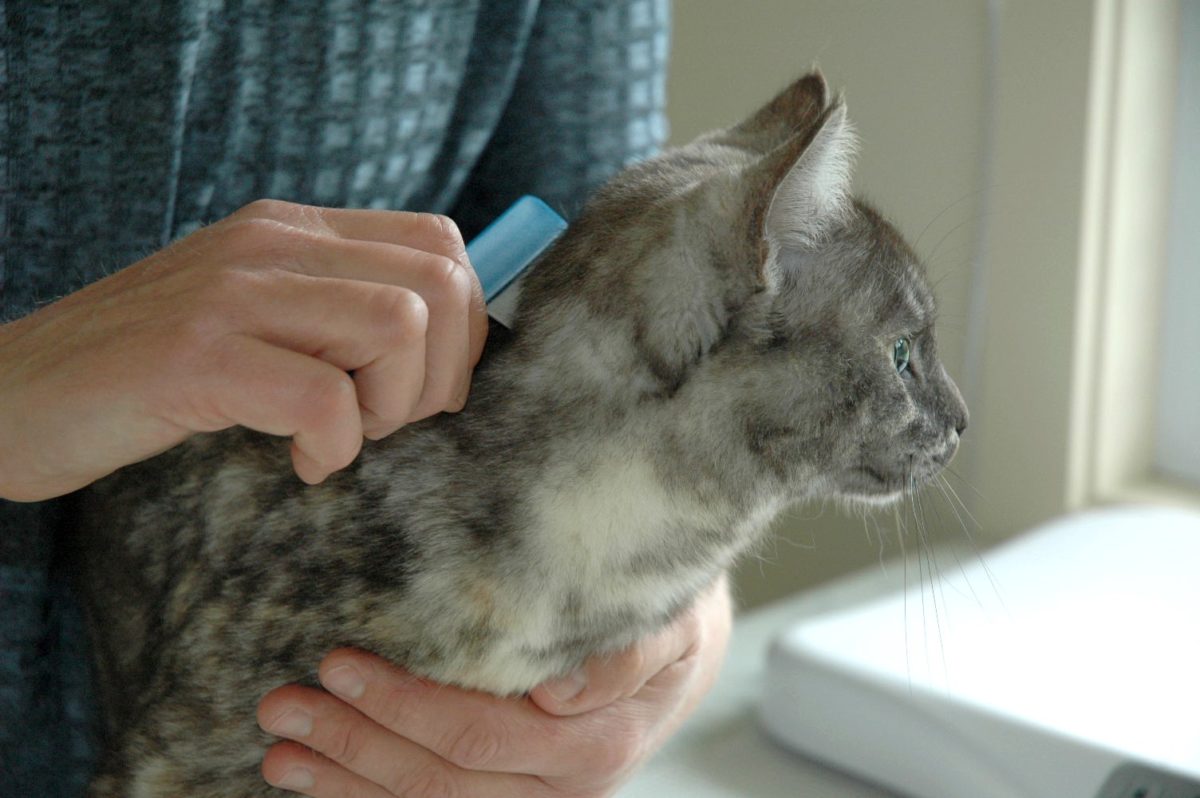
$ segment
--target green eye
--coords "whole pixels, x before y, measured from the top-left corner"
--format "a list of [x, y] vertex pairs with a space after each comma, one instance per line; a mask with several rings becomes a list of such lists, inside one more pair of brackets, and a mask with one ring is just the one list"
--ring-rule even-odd
[[910, 357], [910, 344], [909, 339], [905, 337], [901, 337], [895, 341], [893, 351], [893, 359], [895, 367], [898, 373], [904, 373], [908, 368]]

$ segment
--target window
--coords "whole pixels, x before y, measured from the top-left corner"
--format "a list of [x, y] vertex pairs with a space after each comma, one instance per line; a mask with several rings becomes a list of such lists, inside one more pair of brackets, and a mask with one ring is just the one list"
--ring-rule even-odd
[[[1176, 131], [1188, 129], [1193, 140], [1197, 123], [1176, 116], [1182, 75], [1179, 58], [1181, 25], [1195, 26], [1197, 0], [1151, 3], [1135, 0], [1066, 0], [1054, 3], [1000, 4], [997, 67], [997, 111], [985, 264], [986, 320], [981, 324], [978, 396], [973, 400], [971, 481], [987, 494], [976, 514], [989, 535], [1008, 535], [1069, 511], [1105, 502], [1143, 500], [1200, 503], [1200, 485], [1164, 481], [1163, 473], [1182, 474], [1164, 459], [1157, 435], [1182, 440], [1183, 429], [1156, 423], [1184, 417], [1195, 437], [1200, 409], [1195, 398], [1174, 400], [1189, 405], [1185, 413], [1163, 409], [1174, 382], [1200, 371], [1200, 359], [1187, 350], [1198, 334], [1164, 348], [1181, 334], [1162, 334], [1165, 310], [1185, 324], [1198, 324], [1200, 300], [1179, 297], [1177, 272], [1194, 286], [1198, 270], [1196, 193], [1193, 188], [1191, 210], [1176, 203], [1177, 230], [1192, 235], [1192, 244], [1169, 243], [1173, 178], [1177, 174]], [[1199, 95], [1194, 78], [1184, 76], [1191, 101]], [[1176, 268], [1166, 268], [1172, 250], [1184, 253]], [[1164, 370], [1173, 376], [1160, 393], [1159, 376]], [[1195, 459], [1200, 442], [1180, 446]], [[1180, 358], [1183, 366], [1170, 365], [1163, 356]]]
[[1200, 0], [1184, 0], [1180, 9], [1180, 49], [1167, 266], [1161, 332], [1161, 355], [1154, 466], [1165, 477], [1200, 487], [1200, 134], [1200, 26]]

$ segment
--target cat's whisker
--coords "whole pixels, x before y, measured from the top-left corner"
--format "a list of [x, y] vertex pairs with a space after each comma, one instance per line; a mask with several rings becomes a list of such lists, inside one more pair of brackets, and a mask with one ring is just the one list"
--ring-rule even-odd
[[968, 192], [956, 199], [939, 212], [925, 225], [916, 238], [913, 243], [914, 249], [918, 246], [925, 233], [940, 219], [948, 212], [967, 200], [984, 194], [985, 189], [979, 189]]
[[[963, 517], [959, 511], [954, 497], [951, 492], [947, 490], [949, 486], [943, 475], [939, 473], [932, 482], [939, 490], [945, 499], [946, 503], [952, 511], [960, 526], [965, 536], [969, 537], [970, 533]], [[956, 502], [961, 504], [961, 501]]]
[[[937, 480], [941, 486], [944, 486], [944, 491], [948, 491], [947, 496], [948, 499], [953, 499], [952, 505], [956, 505], [967, 517], [975, 527], [977, 529], [982, 530], [982, 526], [975, 516], [971, 512], [965, 503], [946, 477], [944, 473], [937, 474]], [[963, 527], [964, 533], [970, 536], [970, 531], [964, 522]]]
[[787, 545], [795, 549], [812, 551], [818, 548], [815, 537], [811, 537], [807, 542], [794, 539], [790, 537], [782, 535], [775, 536], [779, 542]]
[[900, 555], [903, 571], [903, 585], [902, 596], [903, 612], [904, 646], [909, 692], [912, 693], [913, 689], [911, 658], [911, 648], [909, 630], [909, 558], [904, 539], [904, 526], [900, 516], [898, 505], [892, 505], [896, 536], [899, 543]]
[[[924, 258], [926, 264], [933, 265], [938, 254], [940, 247], [955, 233], [967, 224], [974, 222], [985, 223], [990, 219], [991, 214], [987, 213], [978, 213], [964, 219], [964, 220], [947, 231], [933, 248]], [[972, 251], [972, 258], [974, 254]]]
[[[987, 563], [982, 550], [966, 524], [962, 524], [963, 532], [984, 572], [988, 579], [994, 593], [1003, 605], [1003, 598], [997, 580]], [[978, 529], [982, 530], [982, 526], [967, 509], [949, 481], [944, 475], [938, 474], [940, 484], [945, 487], [971, 519]], [[954, 509], [954, 504], [950, 503], [951, 508]]]
[[[970, 580], [966, 569], [959, 554], [959, 546], [952, 542], [949, 548], [958, 570], [959, 575], [966, 586], [976, 604], [982, 607], [982, 602], [973, 584]], [[947, 505], [954, 513], [961, 527], [965, 530], [965, 525], [941, 483], [939, 473], [933, 482], [943, 499], [943, 503]], [[939, 523], [938, 528], [944, 528], [942, 522], [944, 518], [940, 510], [936, 510], [936, 503], [933, 510], [937, 513]]]
[[945, 586], [947, 582], [930, 535], [930, 528], [925, 513], [925, 508], [918, 491], [915, 488], [915, 479], [912, 494], [915, 518], [924, 549], [929, 562], [928, 566], [930, 577], [930, 592], [937, 635], [937, 644], [944, 672], [948, 674], [949, 669], [945, 651], [944, 636], [942, 618], [944, 609], [950, 606], [945, 597]]
[[951, 465], [948, 465], [944, 467], [943, 471], [953, 476], [961, 482], [965, 486], [975, 493], [976, 496], [981, 499], [985, 499], [985, 496], [968, 480]]

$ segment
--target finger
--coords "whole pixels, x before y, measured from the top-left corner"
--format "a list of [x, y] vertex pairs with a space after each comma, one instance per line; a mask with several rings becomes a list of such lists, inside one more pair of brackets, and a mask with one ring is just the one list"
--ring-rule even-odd
[[[304, 794], [319, 796], [358, 795], [352, 791], [360, 780], [387, 795], [446, 795], [535, 796], [545, 794], [544, 786], [529, 776], [465, 771], [405, 737], [396, 735], [324, 691], [290, 685], [267, 694], [258, 707], [258, 722], [265, 731], [299, 742], [323, 756], [317, 757], [296, 748], [272, 749], [264, 760], [263, 773], [269, 782], [299, 768], [308, 770], [310, 785]], [[376, 795], [364, 789], [363, 795]]]
[[383, 727], [414, 742], [465, 770], [566, 776], [603, 752], [608, 741], [601, 724], [580, 722], [574, 718], [552, 718], [524, 698], [505, 699], [478, 692], [453, 688], [424, 681], [373, 655], [350, 649], [340, 649], [327, 656], [318, 668], [322, 685]]
[[[311, 484], [322, 481], [329, 474], [348, 465], [358, 454], [362, 441], [361, 419], [353, 382], [345, 372], [326, 362], [243, 335], [225, 336], [201, 367], [186, 395], [163, 403], [166, 407], [186, 402], [189, 420], [169, 419], [190, 429], [219, 429], [238, 424], [268, 434], [291, 437], [293, 461], [298, 477]], [[178, 386], [171, 385], [167, 390], [179, 392]]]
[[478, 356], [473, 352], [472, 325], [486, 327], [486, 313], [472, 313], [477, 279], [469, 268], [446, 257], [402, 246], [347, 240], [340, 240], [312, 252], [325, 274], [352, 279], [364, 279], [401, 286], [418, 293], [429, 309], [426, 342], [425, 382], [420, 401], [410, 420], [417, 420], [444, 410], [459, 411], [465, 401], [472, 367]]
[[274, 220], [312, 233], [333, 235], [340, 238], [394, 245], [422, 251], [454, 261], [465, 269], [470, 298], [468, 321], [470, 366], [478, 362], [487, 333], [487, 318], [482, 288], [467, 256], [464, 242], [456, 224], [447, 217], [435, 214], [377, 210], [324, 208], [272, 200], [260, 200], [246, 206], [230, 217], [230, 222], [253, 218]]
[[[473, 327], [482, 327], [486, 332], [486, 312], [476, 307], [474, 276], [470, 269], [443, 256], [401, 246], [337, 239], [331, 239], [299, 251], [295, 266], [315, 277], [330, 277], [403, 287], [418, 294], [428, 308], [425, 357], [425, 380], [420, 400], [412, 415], [399, 421], [414, 421], [444, 410], [459, 411], [465, 402], [471, 371], [483, 342], [473, 342]], [[323, 332], [318, 327], [307, 325], [314, 336]], [[307, 321], [296, 315], [296, 324]]]
[[486, 307], [483, 290], [473, 266], [470, 262], [462, 236], [456, 224], [448, 217], [434, 214], [387, 211], [354, 211], [339, 209], [321, 209], [325, 222], [343, 238], [377, 241], [405, 246], [443, 256], [463, 267], [467, 298], [467, 320], [469, 365], [473, 367], [481, 356], [488, 329]]
[[387, 243], [424, 251], [450, 259], [464, 269], [466, 295], [469, 299], [467, 318], [469, 365], [474, 366], [480, 358], [488, 329], [486, 309], [482, 287], [469, 259], [461, 233], [452, 219], [442, 215], [396, 211], [352, 210], [320, 207], [317, 211], [328, 228], [343, 238]]
[[465, 245], [456, 224], [447, 217], [437, 214], [390, 210], [364, 209], [346, 209], [315, 206], [270, 199], [264, 199], [249, 203], [227, 218], [233, 222], [249, 219], [267, 219], [310, 232], [366, 241], [404, 245], [465, 262]]
[[574, 715], [588, 712], [638, 694], [646, 683], [666, 668], [686, 658], [698, 648], [701, 630], [694, 613], [690, 612], [660, 631], [615, 654], [592, 657], [583, 667], [564, 677], [539, 686], [531, 692], [530, 697], [543, 710], [556, 715]]
[[[244, 298], [253, 320], [245, 330], [270, 343], [307, 354], [352, 373], [361, 410], [363, 434], [375, 440], [418, 418], [417, 409], [423, 395], [428, 373], [427, 333], [429, 325], [429, 309], [419, 293], [408, 288], [361, 281], [315, 277], [283, 271], [262, 275], [262, 288], [253, 296]], [[468, 372], [463, 351], [454, 364], [448, 354], [435, 370]]]
[[264, 757], [260, 770], [265, 781], [276, 787], [316, 798], [395, 798], [385, 788], [351, 772], [312, 750], [293, 742], [282, 742], [271, 747]]

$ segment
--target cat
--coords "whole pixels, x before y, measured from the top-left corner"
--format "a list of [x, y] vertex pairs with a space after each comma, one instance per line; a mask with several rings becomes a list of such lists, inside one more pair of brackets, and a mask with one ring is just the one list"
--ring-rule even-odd
[[849, 192], [855, 142], [842, 102], [817, 71], [798, 79], [745, 121], [626, 169], [598, 192], [526, 278], [512, 334], [494, 327], [464, 410], [407, 426], [383, 441], [366, 443], [356, 463], [317, 486], [304, 486], [291, 471], [285, 442], [241, 429], [205, 435], [99, 482], [79, 496], [75, 565], [95, 652], [97, 680], [109, 746], [91, 790], [92, 796], [282, 796], [262, 780], [257, 767], [272, 738], [255, 725], [255, 703], [270, 689], [287, 682], [315, 683], [315, 665], [327, 651], [346, 644], [370, 650], [430, 679], [502, 695], [519, 694], [576, 668], [591, 655], [618, 650], [668, 623], [760, 536], [782, 506], [814, 496], [887, 504], [929, 480], [952, 458], [968, 419], [963, 399], [937, 358], [932, 295], [917, 258], [892, 225]]

